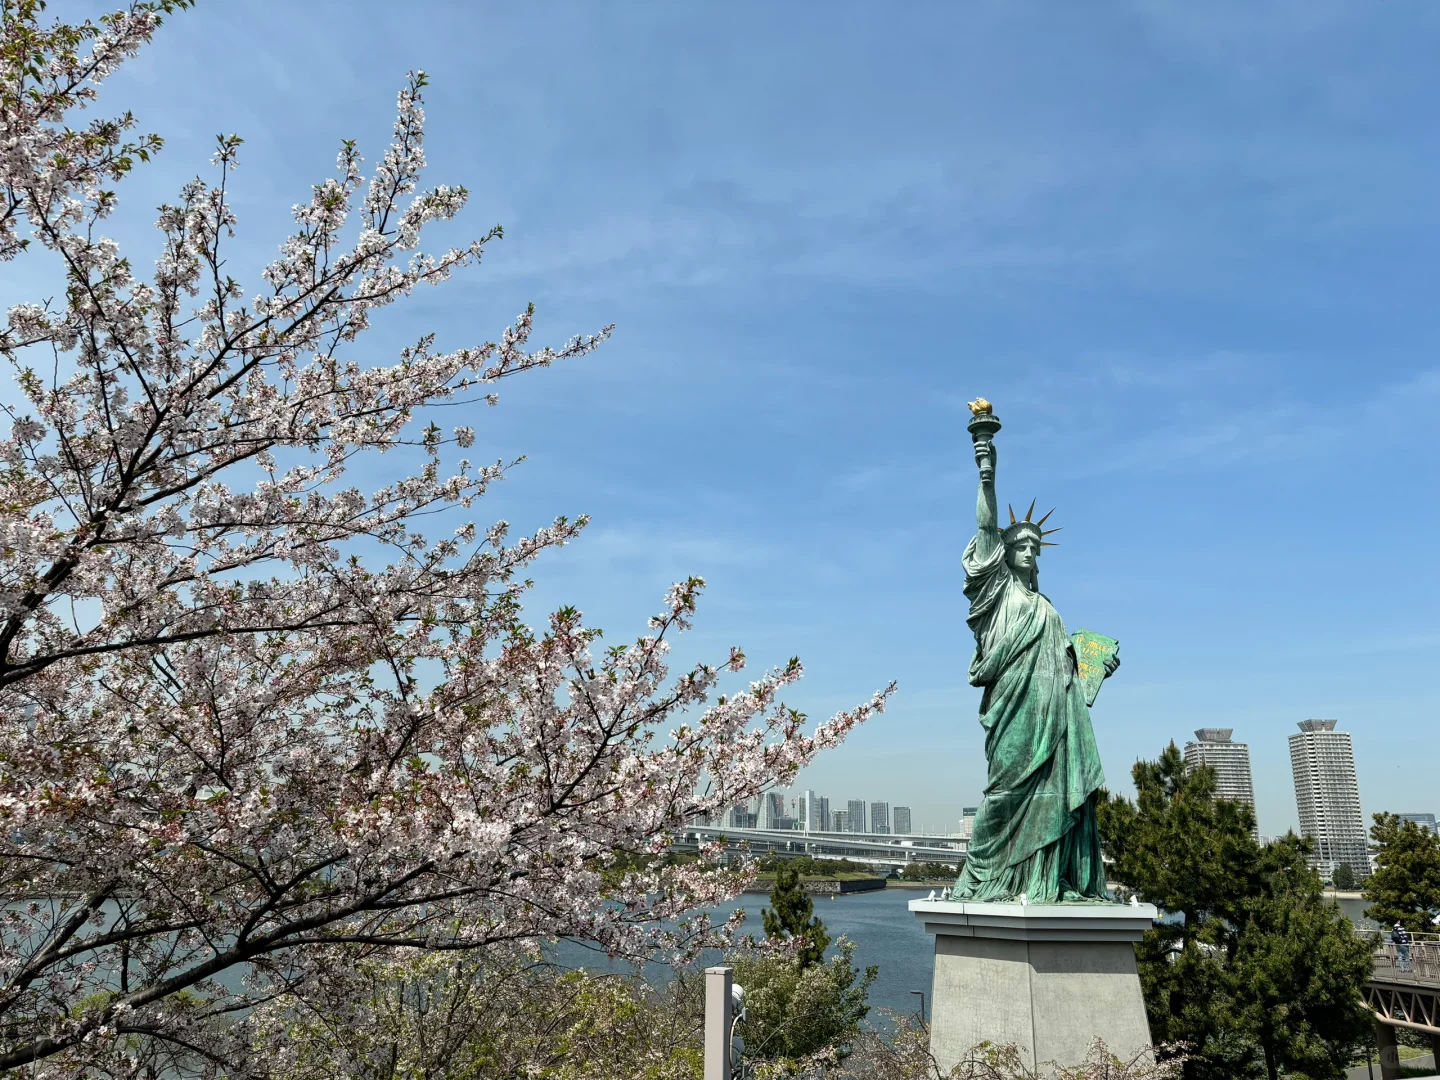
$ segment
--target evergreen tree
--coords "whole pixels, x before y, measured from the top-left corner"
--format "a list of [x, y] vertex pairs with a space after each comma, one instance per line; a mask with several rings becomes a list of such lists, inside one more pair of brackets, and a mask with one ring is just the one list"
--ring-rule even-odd
[[1307, 861], [1310, 845], [1292, 834], [1261, 849], [1262, 889], [1248, 899], [1229, 964], [1229, 999], [1238, 1026], [1259, 1046], [1268, 1080], [1277, 1080], [1281, 1075], [1320, 1078], [1343, 1078], [1357, 1046], [1369, 1039], [1374, 1020], [1361, 1003], [1358, 990], [1372, 969], [1369, 943], [1356, 937], [1352, 924], [1337, 907], [1325, 900], [1320, 880]]
[[1348, 864], [1341, 863], [1335, 869], [1333, 876], [1333, 882], [1336, 890], [1352, 890], [1356, 882], [1354, 872]]
[[1137, 801], [1106, 798], [1099, 813], [1112, 879], [1172, 917], [1149, 931], [1135, 949], [1154, 1040], [1188, 1043], [1190, 1056], [1183, 1067], [1185, 1080], [1237, 1080], [1300, 1072], [1314, 1080], [1342, 1076], [1353, 1047], [1368, 1033], [1369, 1018], [1360, 1002], [1359, 987], [1369, 967], [1369, 952], [1337, 910], [1325, 902], [1318, 877], [1307, 865], [1308, 842], [1292, 836], [1262, 848], [1252, 837], [1253, 814], [1248, 806], [1215, 798], [1215, 775], [1209, 767], [1189, 770], [1173, 742], [1155, 762], [1138, 762], [1133, 771]]
[[1388, 813], [1376, 813], [1371, 831], [1372, 837], [1379, 847], [1376, 871], [1366, 880], [1363, 895], [1370, 903], [1365, 915], [1388, 926], [1401, 919], [1411, 930], [1429, 929], [1435, 912], [1440, 909], [1440, 836], [1417, 824]]
[[734, 980], [745, 988], [745, 1017], [737, 1029], [745, 1042], [745, 1056], [749, 1061], [777, 1067], [770, 1076], [817, 1075], [797, 1070], [796, 1063], [815, 1053], [830, 1050], [842, 1059], [847, 1056], [869, 1011], [868, 992], [879, 972], [875, 965], [860, 969], [854, 965], [855, 943], [841, 937], [835, 954], [828, 961], [803, 964], [788, 957], [761, 956], [739, 957], [734, 960]]
[[775, 883], [770, 896], [772, 906], [761, 911], [766, 936], [773, 938], [805, 938], [798, 953], [799, 963], [802, 969], [820, 961], [830, 940], [822, 920], [814, 916], [813, 901], [801, 886], [799, 869], [787, 864], [781, 864], [776, 871]]

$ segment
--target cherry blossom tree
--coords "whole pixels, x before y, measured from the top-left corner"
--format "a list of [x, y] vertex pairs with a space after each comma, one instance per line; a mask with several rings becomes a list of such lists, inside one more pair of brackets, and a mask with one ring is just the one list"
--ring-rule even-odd
[[[0, 402], [10, 422], [0, 461], [0, 868], [6, 901], [0, 947], [0, 1069], [127, 1073], [163, 1052], [190, 1069], [236, 1069], [246, 1016], [301, 987], [337, 953], [500, 949], [562, 936], [586, 937], [612, 953], [638, 953], [709, 931], [685, 912], [733, 894], [744, 875], [721, 871], [715, 849], [693, 865], [647, 864], [689, 815], [713, 813], [779, 783], [883, 705], [893, 687], [813, 728], [779, 696], [802, 672], [794, 659], [721, 695], [722, 676], [745, 666], [742, 652], [670, 675], [669, 641], [690, 625], [703, 582], [677, 583], [639, 640], [610, 648], [568, 607], [534, 630], [522, 621], [523, 574], [540, 553], [573, 540], [587, 519], [563, 517], [527, 536], [462, 519], [510, 466], [469, 461], [473, 426], [439, 427], [440, 406], [469, 420], [503, 379], [591, 353], [611, 330], [535, 349], [529, 310], [495, 340], [446, 350], [427, 334], [382, 367], [356, 352], [373, 312], [477, 264], [500, 228], [442, 254], [421, 251], [421, 231], [465, 207], [463, 186], [422, 187], [425, 76], [413, 73], [401, 89], [393, 140], [367, 176], [356, 144], [342, 143], [335, 175], [314, 186], [278, 256], [249, 288], [231, 276], [225, 254], [236, 223], [228, 192], [242, 141], [219, 140], [212, 183], [196, 179], [159, 211], [160, 256], [148, 278], [101, 231], [118, 204], [115, 184], [162, 145], [128, 114], [69, 126], [96, 102], [97, 86], [187, 0], [141, 1], [91, 24], [43, 23], [39, 0], [3, 0], [0, 260], [34, 259], [64, 275], [63, 298], [10, 306], [0, 345], [19, 388]], [[367, 494], [345, 481], [357, 463], [389, 450], [419, 462], [413, 473]]]

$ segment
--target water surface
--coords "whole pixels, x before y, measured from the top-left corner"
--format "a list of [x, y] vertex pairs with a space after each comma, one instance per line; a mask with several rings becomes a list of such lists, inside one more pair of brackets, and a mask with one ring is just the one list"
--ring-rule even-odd
[[[886, 1008], [900, 1012], [917, 1010], [920, 998], [911, 991], [925, 992], [927, 1014], [933, 971], [933, 939], [907, 908], [908, 901], [928, 895], [924, 890], [890, 889], [829, 898], [815, 897], [814, 908], [833, 940], [844, 934], [857, 945], [855, 961], [858, 966], [877, 965], [878, 973], [869, 998], [872, 1008]], [[761, 910], [770, 903], [767, 895], [749, 894], [709, 911], [717, 925], [739, 907], [746, 911], [745, 931], [763, 937]], [[604, 957], [572, 943], [561, 945], [556, 958], [568, 965], [599, 969], [610, 968]], [[1375, 924], [1363, 918], [1365, 900], [1341, 898], [1332, 901], [1355, 924], [1373, 928]], [[708, 954], [701, 959], [706, 965], [720, 962], [719, 954]], [[663, 977], [663, 969], [656, 969], [651, 977]], [[836, 952], [833, 943], [826, 956]]]

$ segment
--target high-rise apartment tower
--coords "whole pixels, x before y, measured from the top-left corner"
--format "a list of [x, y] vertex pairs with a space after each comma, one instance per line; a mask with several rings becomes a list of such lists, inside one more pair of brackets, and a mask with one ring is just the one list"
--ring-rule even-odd
[[848, 812], [847, 816], [848, 826], [848, 831], [852, 833], [865, 833], [867, 820], [865, 800], [848, 800]]
[[910, 834], [912, 830], [911, 811], [909, 807], [896, 805], [893, 809], [893, 825], [894, 833], [902, 835]]
[[1301, 833], [1314, 841], [1316, 850], [1311, 860], [1323, 874], [1332, 874], [1338, 864], [1348, 865], [1359, 879], [1370, 873], [1365, 825], [1362, 813], [1350, 733], [1335, 730], [1337, 721], [1332, 719], [1311, 719], [1299, 723], [1300, 732], [1288, 738]]
[[[1197, 741], [1187, 742], [1184, 751], [1184, 758], [1187, 768], [1192, 769], [1204, 765], [1211, 767], [1217, 776], [1216, 798], [1247, 804], [1254, 814], [1255, 804], [1249, 745], [1232, 741], [1233, 729], [1223, 728], [1203, 728], [1195, 731]], [[1258, 838], [1258, 823], [1251, 833]]]
[[889, 822], [889, 804], [885, 802], [871, 802], [870, 807], [870, 832], [877, 834], [886, 834], [890, 833]]

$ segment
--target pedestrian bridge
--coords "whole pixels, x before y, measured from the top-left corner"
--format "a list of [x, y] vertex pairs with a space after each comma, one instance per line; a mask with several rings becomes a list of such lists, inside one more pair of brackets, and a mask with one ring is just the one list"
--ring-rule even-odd
[[1393, 1027], [1402, 1027], [1440, 1037], [1440, 935], [1416, 933], [1410, 946], [1408, 960], [1402, 960], [1399, 948], [1385, 937], [1370, 931], [1367, 935], [1374, 940], [1373, 973], [1364, 990], [1366, 1004], [1375, 1012], [1377, 1022]]
[[1406, 956], [1388, 936], [1372, 931], [1359, 931], [1373, 943], [1373, 972], [1363, 989], [1365, 1003], [1375, 1015], [1376, 1034], [1381, 1080], [1390, 1080], [1406, 1075], [1399, 1057], [1396, 1034], [1398, 1028], [1430, 1036], [1435, 1062], [1440, 1063], [1440, 934], [1414, 933]]

